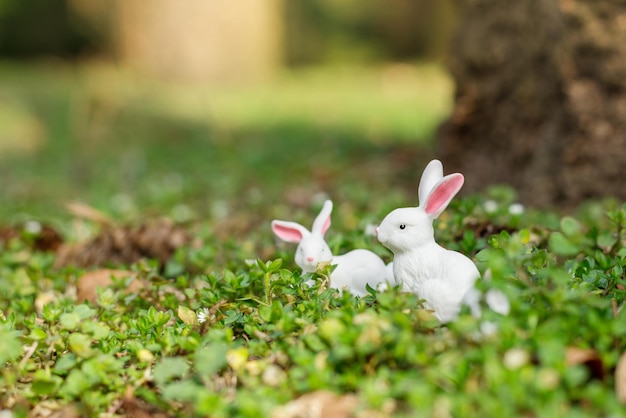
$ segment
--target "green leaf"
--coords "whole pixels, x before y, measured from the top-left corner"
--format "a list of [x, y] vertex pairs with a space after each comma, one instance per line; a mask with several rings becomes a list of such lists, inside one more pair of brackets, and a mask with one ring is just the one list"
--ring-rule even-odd
[[54, 372], [61, 375], [64, 375], [73, 368], [75, 367], [78, 362], [77, 357], [71, 353], [67, 353], [58, 358], [54, 367]]
[[211, 376], [223, 368], [227, 365], [226, 354], [229, 348], [226, 343], [216, 343], [204, 346], [197, 349], [194, 355], [194, 369], [201, 375], [207, 377]]
[[182, 357], [168, 357], [162, 359], [154, 368], [153, 375], [155, 382], [161, 386], [175, 378], [183, 377], [189, 369], [189, 365], [186, 359]]
[[329, 318], [322, 322], [319, 327], [319, 335], [331, 344], [337, 340], [346, 332], [346, 327], [339, 319], [335, 318]]
[[46, 371], [42, 370], [37, 370], [34, 375], [32, 384], [31, 389], [35, 394], [42, 395], [49, 395], [56, 391], [62, 382], [62, 379], [57, 376], [53, 376], [49, 375]]
[[227, 317], [224, 320], [224, 324], [228, 325], [236, 322], [242, 319], [244, 315], [240, 312], [231, 312], [231, 314]]
[[85, 333], [92, 335], [94, 339], [99, 340], [106, 338], [109, 334], [110, 328], [106, 325], [97, 321], [90, 320], [82, 323], [81, 330]]
[[322, 351], [327, 349], [326, 345], [318, 335], [314, 334], [309, 334], [304, 337], [304, 341], [307, 346], [312, 350], [316, 352]]
[[532, 264], [535, 268], [540, 268], [545, 266], [547, 262], [548, 258], [548, 255], [547, 250], [540, 250], [533, 253], [531, 258]]
[[282, 269], [280, 272], [281, 280], [285, 281], [286, 282], [291, 282], [293, 279], [293, 272], [290, 272], [292, 271], [286, 269]]
[[568, 237], [573, 237], [581, 235], [583, 232], [583, 228], [580, 222], [573, 218], [568, 216], [566, 216], [561, 219], [560, 224], [561, 231]]
[[18, 333], [10, 328], [8, 324], [4, 324], [0, 323], [0, 367], [6, 363], [16, 360], [22, 353], [22, 345], [18, 338]]
[[206, 388], [195, 383], [191, 380], [184, 380], [169, 384], [163, 387], [162, 391], [164, 399], [181, 402], [194, 402], [200, 394], [206, 391]]
[[50, 380], [34, 380], [31, 385], [31, 389], [35, 394], [40, 395], [50, 395], [56, 390], [58, 386], [58, 382]]
[[178, 316], [183, 322], [184, 323], [188, 325], [194, 325], [198, 324], [196, 313], [192, 310], [184, 306], [179, 306], [177, 312]]
[[83, 304], [76, 306], [73, 311], [75, 313], [82, 319], [85, 319], [93, 317], [97, 314], [96, 310], [91, 308], [87, 305]]
[[274, 301], [271, 306], [262, 305], [259, 309], [259, 316], [266, 322], [271, 323], [275, 323], [280, 320], [283, 315], [283, 306], [278, 301]]
[[228, 364], [233, 370], [237, 371], [243, 368], [248, 361], [249, 355], [248, 350], [244, 347], [241, 347], [228, 350], [226, 354], [226, 360]]
[[83, 362], [81, 368], [92, 380], [90, 380], [94, 383], [104, 380], [106, 375], [114, 376], [123, 370], [124, 362], [121, 360], [116, 358], [111, 354], [100, 354]]
[[270, 306], [262, 305], [258, 310], [259, 315], [263, 321], [267, 322], [271, 322], [272, 316], [272, 307]]
[[39, 341], [44, 340], [48, 337], [46, 333], [43, 329], [39, 327], [34, 327], [36, 328], [32, 328], [30, 333], [28, 336], [28, 338], [35, 341]]
[[613, 246], [617, 241], [617, 239], [613, 232], [606, 231], [604, 232], [599, 234], [597, 238], [597, 245], [602, 248], [609, 248]]
[[80, 357], [85, 358], [91, 357], [95, 351], [91, 347], [91, 337], [81, 333], [74, 333], [70, 335], [68, 340], [71, 351]]
[[260, 269], [265, 273], [269, 272], [268, 271], [268, 267], [264, 261], [262, 259], [258, 258], [257, 259], [257, 264]]
[[603, 269], [606, 269], [610, 267], [612, 260], [611, 258], [610, 258], [604, 253], [600, 251], [596, 251], [594, 255], [595, 259], [596, 260], [599, 267]]
[[272, 261], [268, 268], [268, 271], [277, 271], [282, 265], [283, 261], [281, 258], [275, 259], [277, 260]]
[[60, 322], [62, 326], [66, 329], [71, 330], [77, 329], [80, 325], [82, 321], [88, 318], [95, 316], [96, 312], [95, 310], [86, 305], [77, 305], [72, 312], [65, 313], [60, 316]]
[[523, 244], [527, 244], [530, 240], [531, 236], [530, 231], [527, 229], [522, 229], [518, 231], [518, 235], [520, 240]]
[[185, 271], [185, 265], [178, 262], [174, 260], [170, 260], [166, 263], [165, 268], [164, 275], [167, 277], [174, 277], [183, 274]]
[[559, 255], [568, 256], [576, 255], [580, 252], [580, 248], [574, 244], [560, 232], [554, 232], [550, 235], [549, 242], [549, 246], [552, 251]]
[[71, 398], [77, 397], [81, 395], [87, 391], [91, 386], [90, 380], [86, 374], [79, 369], [73, 369], [66, 378], [62, 387], [60, 393]]
[[491, 235], [487, 240], [488, 245], [494, 249], [498, 249], [502, 248], [501, 241], [500, 243], [500, 238], [496, 235]]
[[66, 313], [61, 315], [60, 319], [60, 323], [64, 328], [68, 330], [72, 330], [76, 329], [80, 325], [81, 319], [80, 315], [77, 313], [73, 312], [71, 313]]

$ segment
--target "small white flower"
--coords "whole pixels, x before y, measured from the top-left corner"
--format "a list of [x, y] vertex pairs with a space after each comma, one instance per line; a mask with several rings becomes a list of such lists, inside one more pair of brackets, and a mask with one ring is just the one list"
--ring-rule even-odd
[[29, 233], [34, 235], [39, 234], [40, 234], [42, 230], [42, 226], [39, 222], [31, 220], [24, 223], [24, 230]]
[[485, 212], [489, 213], [493, 213], [497, 211], [498, 209], [498, 203], [493, 200], [486, 200], [488, 201], [484, 202], [484, 208]]
[[502, 292], [496, 289], [491, 289], [486, 292], [485, 296], [485, 300], [490, 309], [497, 313], [505, 316], [509, 314], [510, 310], [510, 303], [506, 295]]
[[509, 206], [508, 210], [511, 215], [520, 215], [524, 213], [525, 209], [523, 205], [519, 203], [514, 203]]
[[12, 412], [10, 410], [4, 409], [2, 410], [0, 410], [0, 418], [11, 418], [14, 416]]
[[530, 356], [527, 351], [521, 348], [511, 348], [505, 352], [503, 360], [504, 365], [507, 369], [512, 370], [518, 369], [526, 365], [531, 361]]
[[490, 337], [496, 334], [498, 330], [498, 325], [495, 323], [491, 321], [484, 321], [480, 323], [480, 331], [482, 336], [486, 337]]
[[384, 282], [383, 282], [376, 284], [376, 288], [377, 292], [385, 292], [387, 291], [389, 287], [388, 283]]
[[202, 323], [206, 322], [209, 317], [210, 313], [210, 312], [208, 308], [201, 308], [196, 312], [198, 323], [202, 324]]

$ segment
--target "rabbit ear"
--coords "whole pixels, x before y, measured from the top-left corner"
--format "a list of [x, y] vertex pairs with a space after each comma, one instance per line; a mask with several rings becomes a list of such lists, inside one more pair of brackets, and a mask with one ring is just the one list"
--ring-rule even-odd
[[424, 204], [428, 195], [434, 187], [443, 177], [443, 167], [440, 161], [435, 159], [429, 162], [429, 163], [425, 168], [421, 177], [418, 189], [418, 196], [420, 204]]
[[306, 236], [310, 234], [310, 233], [306, 228], [299, 224], [294, 222], [290, 222], [277, 220], [273, 220], [271, 224], [273, 232], [281, 239], [287, 242], [298, 243]]
[[312, 229], [312, 233], [318, 233], [323, 236], [330, 226], [331, 224], [331, 220], [330, 216], [333, 208], [333, 204], [331, 200], [326, 200], [319, 214], [316, 218], [313, 224]]
[[464, 182], [464, 178], [462, 174], [458, 173], [454, 173], [445, 177], [439, 181], [428, 195], [424, 204], [424, 212], [433, 218], [437, 218], [449, 204], [451, 200], [458, 192], [461, 188]]

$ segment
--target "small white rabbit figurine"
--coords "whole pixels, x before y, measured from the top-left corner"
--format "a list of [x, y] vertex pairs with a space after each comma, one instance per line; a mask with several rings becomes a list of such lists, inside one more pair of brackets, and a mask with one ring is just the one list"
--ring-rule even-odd
[[434, 159], [426, 167], [421, 178], [418, 191], [419, 203], [418, 207], [396, 209], [386, 216], [377, 230], [377, 235], [380, 242], [394, 253], [393, 272], [396, 281], [407, 291], [416, 293], [419, 297], [425, 300], [425, 306], [433, 310], [437, 318], [442, 322], [449, 322], [457, 316], [466, 293], [474, 288], [474, 284], [480, 275], [476, 266], [469, 258], [460, 253], [443, 248], [435, 242], [433, 222], [444, 210], [463, 185], [464, 177], [459, 172], [444, 177], [442, 163]]
[[329, 262], [336, 267], [330, 278], [330, 287], [338, 289], [347, 288], [353, 295], [362, 296], [367, 295], [366, 283], [375, 288], [386, 280], [386, 267], [381, 258], [371, 251], [363, 249], [357, 249], [338, 256], [333, 256], [329, 247], [323, 238], [331, 223], [330, 217], [333, 206], [332, 201], [326, 200], [310, 231], [298, 223], [278, 220], [272, 221], [272, 230], [279, 238], [287, 242], [298, 243], [295, 258], [296, 263], [304, 273], [315, 272], [320, 262]]

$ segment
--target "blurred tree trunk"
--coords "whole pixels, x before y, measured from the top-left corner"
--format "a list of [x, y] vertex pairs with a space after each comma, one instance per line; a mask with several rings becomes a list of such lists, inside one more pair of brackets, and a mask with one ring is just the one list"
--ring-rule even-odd
[[509, 183], [519, 191], [522, 202], [538, 205], [574, 204], [587, 198], [611, 195], [626, 199], [624, 180], [626, 161], [626, 3], [612, 0], [455, 0], [458, 13], [458, 28], [452, 44], [450, 68], [457, 84], [456, 101], [453, 114], [440, 131], [439, 153], [449, 169], [466, 173], [468, 190], [476, 190], [493, 183]]
[[209, 0], [187, 0], [183, 1], [171, 0], [116, 0], [116, 18], [118, 51], [122, 61], [145, 72], [162, 77], [187, 80], [216, 81], [247, 81], [269, 78], [279, 67], [282, 60], [282, 0]]

